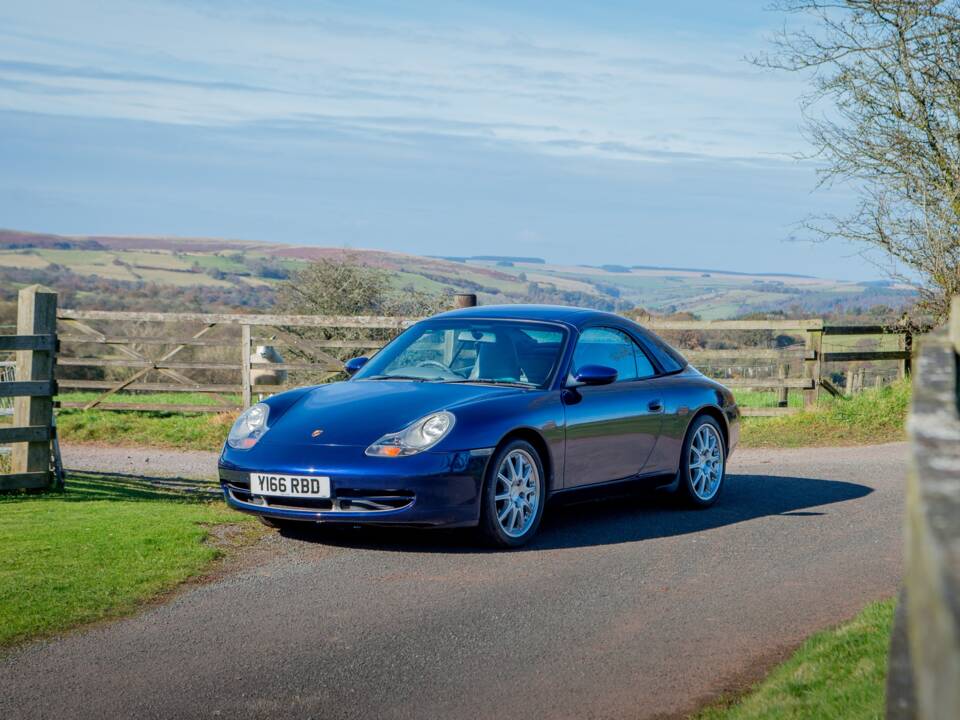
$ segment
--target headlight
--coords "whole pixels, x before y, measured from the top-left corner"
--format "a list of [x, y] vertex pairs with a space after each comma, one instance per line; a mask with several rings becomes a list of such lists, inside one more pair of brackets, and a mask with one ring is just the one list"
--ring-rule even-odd
[[393, 457], [412, 455], [426, 450], [434, 446], [448, 434], [455, 422], [455, 417], [451, 412], [443, 411], [426, 416], [415, 422], [403, 430], [385, 435], [366, 449], [365, 453], [370, 456]]
[[242, 413], [235, 422], [231, 429], [227, 439], [227, 444], [234, 449], [248, 449], [254, 446], [258, 441], [269, 429], [267, 424], [270, 410], [269, 406], [264, 403], [259, 403], [252, 406]]

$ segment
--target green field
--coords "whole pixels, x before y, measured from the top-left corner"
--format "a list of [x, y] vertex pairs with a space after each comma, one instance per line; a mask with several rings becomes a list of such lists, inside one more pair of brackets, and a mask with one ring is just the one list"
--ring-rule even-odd
[[765, 680], [742, 697], [717, 704], [695, 715], [694, 720], [810, 720], [815, 719], [872, 720], [884, 717], [885, 685], [889, 644], [895, 605], [893, 600], [871, 604], [853, 620], [835, 629], [814, 635], [785, 663], [773, 671]]
[[128, 613], [147, 600], [205, 572], [218, 557], [259, 537], [260, 528], [246, 516], [229, 511], [220, 499], [156, 489], [145, 482], [71, 473], [65, 493], [0, 495], [0, 545], [5, 549], [0, 555], [0, 647], [65, 630], [79, 624]]
[[451, 284], [428, 278], [414, 272], [410, 272], [402, 270], [399, 270], [391, 274], [390, 281], [392, 287], [397, 290], [405, 289], [411, 286], [414, 291], [428, 293], [443, 293], [451, 288]]
[[185, 271], [190, 270], [191, 264], [186, 258], [177, 255], [169, 251], [159, 251], [127, 251], [122, 254], [123, 261], [138, 267], [149, 267], [173, 270], [181, 270]]
[[190, 253], [182, 255], [188, 266], [197, 265], [203, 270], [216, 269], [226, 273], [238, 273], [247, 271], [247, 267], [241, 260], [236, 257], [236, 253], [230, 253], [226, 254], [220, 253]]

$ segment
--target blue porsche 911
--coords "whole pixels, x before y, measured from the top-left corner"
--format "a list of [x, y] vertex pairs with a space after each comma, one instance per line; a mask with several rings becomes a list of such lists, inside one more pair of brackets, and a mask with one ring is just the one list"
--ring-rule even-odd
[[347, 363], [350, 380], [281, 392], [247, 409], [233, 425], [219, 460], [220, 481], [228, 504], [278, 527], [303, 522], [430, 526], [477, 526], [497, 546], [521, 546], [537, 532], [547, 500], [562, 493], [629, 480], [674, 486], [693, 506], [708, 507], [716, 501], [724, 482], [726, 462], [739, 437], [739, 412], [731, 392], [691, 367], [679, 353], [649, 331], [622, 317], [594, 310], [564, 307], [511, 305], [468, 308], [440, 314], [411, 326], [370, 359], [357, 358]]

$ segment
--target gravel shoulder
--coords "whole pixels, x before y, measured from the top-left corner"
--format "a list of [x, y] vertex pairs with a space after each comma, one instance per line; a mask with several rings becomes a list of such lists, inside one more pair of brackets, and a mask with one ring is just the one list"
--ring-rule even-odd
[[65, 470], [72, 470], [121, 474], [145, 477], [180, 478], [198, 480], [216, 481], [218, 453], [214, 452], [136, 447], [122, 447], [85, 444], [63, 444], [60, 449]]

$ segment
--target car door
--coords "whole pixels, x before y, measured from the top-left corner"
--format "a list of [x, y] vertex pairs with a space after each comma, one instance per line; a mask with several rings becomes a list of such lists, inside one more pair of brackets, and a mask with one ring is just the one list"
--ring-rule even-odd
[[657, 441], [661, 426], [663, 402], [653, 363], [628, 334], [614, 327], [597, 326], [584, 329], [578, 339], [570, 369], [571, 376], [576, 374], [578, 368], [590, 364], [612, 367], [618, 371], [618, 380], [608, 385], [571, 388], [564, 391], [566, 443], [565, 454], [564, 487], [575, 487], [631, 477], [641, 472]]

